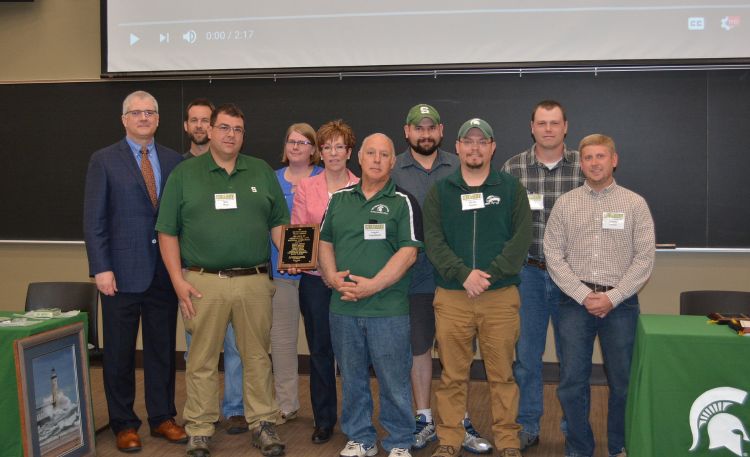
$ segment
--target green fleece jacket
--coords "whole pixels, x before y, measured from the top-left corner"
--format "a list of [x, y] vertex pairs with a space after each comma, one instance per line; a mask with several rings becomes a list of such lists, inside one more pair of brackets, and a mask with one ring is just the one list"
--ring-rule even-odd
[[[465, 183], [460, 170], [437, 182], [427, 194], [423, 208], [423, 216], [426, 254], [437, 272], [437, 285], [446, 289], [461, 290], [464, 282], [473, 269], [478, 269], [490, 274], [490, 289], [496, 289], [520, 283], [519, 273], [527, 254], [532, 239], [531, 214], [526, 191], [517, 178], [508, 173], [492, 170], [482, 186], [470, 187]], [[461, 195], [481, 192], [484, 208], [479, 209], [463, 210]]]

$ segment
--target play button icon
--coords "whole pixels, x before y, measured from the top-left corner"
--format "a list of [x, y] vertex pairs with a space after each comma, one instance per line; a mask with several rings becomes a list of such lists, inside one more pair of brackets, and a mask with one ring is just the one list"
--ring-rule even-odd
[[130, 45], [132, 46], [137, 43], [140, 39], [138, 36], [132, 33], [130, 33], [130, 37], [129, 42], [130, 40]]

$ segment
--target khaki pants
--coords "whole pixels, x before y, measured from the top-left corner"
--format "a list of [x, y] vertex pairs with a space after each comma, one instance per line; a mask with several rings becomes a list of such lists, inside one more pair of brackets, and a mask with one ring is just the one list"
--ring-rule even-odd
[[272, 360], [276, 395], [276, 399], [281, 411], [289, 413], [299, 410], [300, 406], [298, 391], [298, 382], [299, 376], [297, 351], [300, 315], [299, 298], [299, 280], [280, 278], [275, 278], [276, 292], [273, 298], [273, 311], [271, 337]]
[[243, 365], [243, 401], [246, 420], [252, 429], [262, 421], [276, 422], [278, 415], [278, 407], [274, 398], [271, 362], [268, 356], [272, 313], [271, 302], [276, 288], [266, 274], [222, 278], [214, 274], [184, 271], [185, 279], [201, 292], [202, 298], [191, 298], [197, 314], [192, 320], [183, 319], [186, 330], [193, 335], [187, 361], [186, 376], [187, 398], [183, 414], [186, 431], [190, 436], [213, 436], [215, 423], [219, 418], [220, 388], [218, 380], [218, 363], [228, 322], [232, 323]]
[[469, 298], [464, 290], [449, 290], [438, 287], [435, 295], [436, 337], [439, 347], [439, 354], [443, 369], [439, 385], [436, 391], [436, 404], [440, 419], [436, 429], [441, 444], [460, 448], [464, 435], [462, 423], [467, 406], [467, 397], [470, 365], [474, 356], [472, 344], [477, 334], [478, 340], [488, 379], [493, 420], [492, 429], [497, 449], [519, 447], [518, 433], [521, 427], [516, 423], [519, 398], [519, 391], [513, 377], [512, 368], [515, 345], [519, 335], [519, 313], [520, 299], [516, 286], [504, 288], [486, 291], [476, 298]]

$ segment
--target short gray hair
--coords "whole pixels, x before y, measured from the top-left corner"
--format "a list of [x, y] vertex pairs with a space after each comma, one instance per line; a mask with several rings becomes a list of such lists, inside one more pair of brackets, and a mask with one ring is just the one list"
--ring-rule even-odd
[[156, 112], [159, 110], [157, 100], [149, 93], [145, 91], [139, 90], [133, 92], [126, 96], [123, 102], [122, 110], [122, 114], [125, 115], [129, 110], [130, 105], [134, 99], [146, 99], [150, 100], [153, 104]]

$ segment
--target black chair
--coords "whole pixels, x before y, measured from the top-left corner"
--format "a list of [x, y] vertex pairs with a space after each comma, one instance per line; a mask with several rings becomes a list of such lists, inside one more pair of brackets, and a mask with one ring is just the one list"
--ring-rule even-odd
[[42, 308], [59, 308], [63, 311], [80, 310], [88, 313], [88, 330], [89, 352], [90, 358], [101, 354], [98, 335], [98, 291], [94, 283], [86, 282], [37, 282], [28, 284], [25, 307], [26, 311]]
[[741, 313], [750, 314], [750, 292], [734, 291], [706, 290], [688, 291], [680, 293], [680, 315], [700, 315], [704, 316], [712, 312], [725, 313]]

